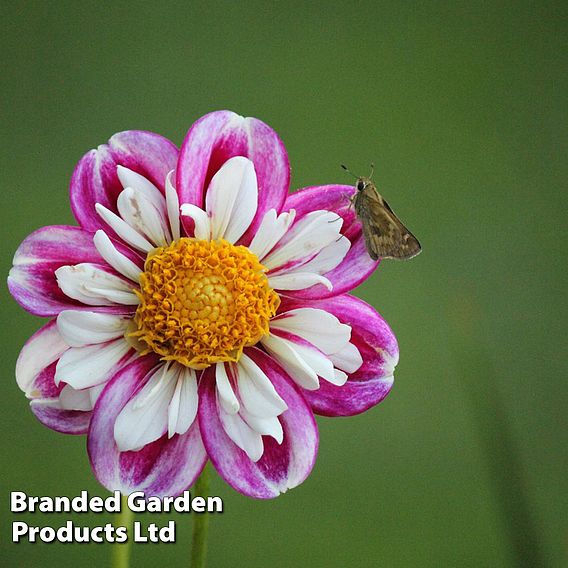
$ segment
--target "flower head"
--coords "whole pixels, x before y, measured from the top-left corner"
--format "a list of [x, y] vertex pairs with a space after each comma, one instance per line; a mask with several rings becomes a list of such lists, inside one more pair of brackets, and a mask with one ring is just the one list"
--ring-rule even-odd
[[381, 401], [391, 388], [399, 351], [392, 331], [372, 307], [347, 294], [378, 266], [366, 254], [360, 228], [344, 195], [352, 188], [336, 185], [306, 188], [288, 196], [289, 168], [286, 152], [278, 136], [261, 121], [222, 111], [204, 116], [190, 128], [180, 151], [163, 136], [137, 130], [120, 133], [79, 160], [71, 181], [71, 206], [80, 227], [50, 226], [32, 233], [16, 251], [8, 287], [18, 302], [31, 313], [52, 318], [23, 348], [16, 367], [17, 383], [31, 400], [32, 411], [46, 426], [64, 433], [88, 435], [88, 451], [95, 475], [108, 489], [142, 490], [155, 495], [176, 495], [193, 484], [209, 457], [221, 476], [238, 491], [257, 498], [271, 498], [302, 482], [310, 472], [317, 454], [318, 437], [314, 413], [330, 416], [356, 415]]

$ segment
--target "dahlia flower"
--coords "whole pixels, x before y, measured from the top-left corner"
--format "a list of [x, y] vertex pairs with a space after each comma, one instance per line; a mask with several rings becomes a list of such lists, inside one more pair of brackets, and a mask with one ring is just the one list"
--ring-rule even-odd
[[311, 472], [319, 444], [314, 414], [341, 416], [358, 414], [381, 401], [390, 391], [398, 355], [397, 339], [375, 309], [347, 293], [371, 274], [377, 265], [366, 253], [360, 228], [345, 196], [352, 188], [340, 185], [309, 187], [288, 196], [290, 170], [285, 148], [275, 132], [261, 121], [221, 110], [204, 116], [191, 127], [180, 149], [161, 135], [143, 131], [120, 132], [79, 160], [72, 177], [70, 195], [72, 209], [79, 226], [50, 226], [39, 229], [26, 238], [16, 252], [8, 281], [12, 296], [31, 314], [53, 318], [25, 344], [16, 366], [17, 383], [29, 399], [33, 413], [45, 425], [64, 434], [88, 434], [88, 454], [96, 477], [108, 489], [162, 496], [179, 494], [193, 484], [209, 458], [224, 480], [243, 495], [269, 499], [301, 483]]

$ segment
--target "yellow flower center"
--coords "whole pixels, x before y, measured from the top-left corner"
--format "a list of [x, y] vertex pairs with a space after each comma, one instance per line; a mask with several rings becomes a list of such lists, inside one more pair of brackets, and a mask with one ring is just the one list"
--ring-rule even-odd
[[203, 369], [216, 362], [239, 360], [244, 347], [252, 345], [269, 332], [269, 321], [275, 314], [281, 299], [269, 286], [264, 267], [246, 247], [233, 245], [224, 240], [210, 241], [182, 238], [167, 246], [158, 248], [149, 254], [140, 278], [140, 290], [136, 292], [141, 301], [134, 317], [135, 329], [128, 332], [127, 337], [138, 340], [138, 347], [143, 354], [153, 351], [166, 360], [174, 360], [193, 369]]

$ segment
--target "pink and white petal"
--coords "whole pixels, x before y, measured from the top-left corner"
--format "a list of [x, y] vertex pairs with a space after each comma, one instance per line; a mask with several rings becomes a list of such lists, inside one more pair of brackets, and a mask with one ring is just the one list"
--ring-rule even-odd
[[[49, 398], [35, 399], [30, 402], [31, 409], [35, 416], [46, 426], [61, 433], [80, 435], [87, 433], [92, 411], [98, 397], [106, 385], [106, 382], [86, 389], [76, 390], [69, 385], [60, 384], [57, 388], [61, 391], [57, 397]], [[51, 382], [54, 383], [55, 363], [50, 366], [51, 374]]]
[[278, 241], [285, 235], [295, 218], [295, 212], [291, 211], [277, 215], [276, 210], [271, 208], [265, 215], [254, 236], [248, 248], [262, 261], [265, 256], [270, 253]]
[[123, 337], [105, 343], [79, 347], [70, 347], [58, 360], [54, 379], [57, 386], [63, 381], [76, 389], [85, 389], [105, 382], [136, 355], [134, 350]]
[[168, 173], [166, 180], [166, 186], [165, 190], [166, 194], [166, 203], [168, 219], [173, 240], [177, 240], [181, 237], [180, 228], [180, 204], [178, 195], [172, 181], [175, 176], [175, 171], [173, 170]]
[[68, 348], [58, 331], [56, 321], [52, 320], [33, 335], [24, 346], [18, 358], [16, 365], [16, 378], [18, 385], [30, 400], [30, 407], [35, 416], [46, 426], [58, 432], [70, 434], [86, 434], [91, 412], [71, 411], [63, 409], [60, 404], [59, 397], [64, 385], [56, 386], [54, 379], [57, 360]]
[[94, 406], [90, 394], [90, 389], [86, 389], [78, 390], [74, 389], [69, 385], [65, 385], [59, 396], [60, 407], [65, 410], [70, 410], [91, 411]]
[[315, 390], [319, 388], [320, 384], [317, 373], [299, 354], [288, 341], [274, 334], [263, 337], [261, 341], [263, 346], [268, 352], [284, 369], [288, 374], [298, 385], [307, 390]]
[[98, 230], [93, 237], [93, 242], [97, 250], [106, 263], [113, 268], [118, 273], [128, 278], [137, 284], [139, 283], [139, 277], [142, 272], [142, 260], [137, 263], [132, 260], [118, 250], [115, 243], [109, 238], [103, 230]]
[[349, 240], [341, 235], [338, 238], [315, 253], [311, 253], [311, 260], [294, 266], [295, 261], [292, 258], [290, 265], [275, 269], [268, 274], [269, 281], [274, 289], [287, 290], [300, 290], [309, 288], [317, 284], [325, 286], [329, 291], [333, 291], [333, 285], [329, 279], [322, 275], [328, 273], [341, 263], [349, 250], [351, 244]]
[[238, 363], [218, 363], [215, 371], [217, 406], [221, 423], [228, 436], [237, 446], [243, 450], [252, 461], [258, 461], [262, 455], [264, 446], [261, 434], [273, 436], [277, 441], [281, 442], [283, 434], [282, 428], [277, 418], [287, 407], [266, 375], [251, 358], [243, 354]]
[[194, 370], [178, 364], [176, 386], [168, 410], [168, 437], [172, 437], [175, 434], [184, 434], [190, 427], [193, 423], [197, 415], [198, 403], [197, 380], [196, 374]]
[[217, 406], [220, 422], [225, 432], [232, 442], [245, 453], [250, 460], [257, 462], [262, 456], [264, 449], [264, 445], [262, 435], [256, 431], [241, 417], [240, 413], [234, 414], [227, 413], [221, 405]]
[[[63, 309], [81, 307], [80, 303], [67, 297], [59, 287], [54, 272], [63, 265], [82, 263], [101, 263], [103, 260], [94, 245], [92, 234], [77, 227], [63, 226], [50, 226], [39, 229], [28, 236], [16, 251], [8, 279], [9, 290], [18, 303], [25, 309], [35, 315], [46, 316], [56, 315]], [[130, 258], [135, 255], [122, 246], [117, 249]]]
[[237, 364], [238, 376], [237, 382], [239, 395], [245, 409], [248, 413], [262, 418], [267, 418], [279, 415], [287, 409], [286, 404], [278, 394], [270, 380], [263, 371], [250, 357], [243, 353], [240, 360]]
[[[132, 188], [135, 192], [144, 196], [146, 200], [150, 201], [165, 219], [167, 214], [166, 199], [163, 193], [151, 182], [148, 179], [132, 170], [121, 166], [117, 166], [117, 174], [121, 183], [124, 188]], [[164, 193], [167, 183], [167, 176], [164, 186]]]
[[255, 215], [258, 203], [258, 195], [257, 180], [253, 163], [244, 157], [236, 156], [228, 160], [216, 173], [212, 179], [206, 194], [206, 210], [211, 222], [211, 239], [216, 240], [222, 238], [233, 244], [238, 240], [249, 227]]
[[319, 274], [325, 274], [331, 271], [341, 263], [349, 251], [351, 244], [347, 238], [340, 235], [337, 239], [325, 247], [311, 260], [306, 263], [301, 267], [301, 271], [306, 271], [315, 272]]
[[180, 209], [182, 217], [184, 217], [185, 227], [187, 234], [193, 236], [199, 240], [211, 240], [211, 221], [206, 211], [192, 204], [183, 204]]
[[89, 394], [91, 401], [92, 406], [94, 409], [94, 406], [100, 395], [106, 386], [107, 382], [105, 382], [86, 389]]
[[[97, 213], [119, 239], [141, 252], [147, 253], [154, 249], [154, 245], [147, 240], [143, 235], [125, 221], [118, 215], [100, 203], [95, 203], [95, 209]], [[110, 230], [105, 228], [106, 232]]]
[[[337, 317], [343, 323], [352, 327], [351, 342], [358, 350], [362, 359], [362, 365], [354, 372], [350, 374], [346, 383], [342, 386], [335, 386], [325, 381], [321, 381], [319, 390], [304, 392], [304, 396], [309, 401], [315, 413], [327, 416], [346, 416], [358, 414], [381, 402], [389, 393], [393, 383], [393, 374], [398, 358], [398, 344], [392, 331], [383, 318], [370, 306], [361, 300], [349, 295], [342, 295], [334, 298], [310, 302], [310, 307], [325, 310]], [[301, 307], [305, 304], [301, 301], [283, 297], [282, 307], [284, 311]], [[344, 352], [341, 356], [352, 364], [356, 363], [355, 353]]]
[[309, 289], [292, 293], [296, 298], [317, 299], [339, 295], [351, 290], [367, 279], [378, 266], [379, 261], [373, 261], [366, 251], [361, 226], [350, 203], [349, 198], [355, 190], [353, 186], [337, 185], [327, 185], [301, 189], [288, 197], [284, 205], [283, 211], [296, 210], [296, 217], [300, 218], [315, 210], [320, 210], [324, 209], [335, 213], [343, 220], [342, 233], [351, 242], [351, 246], [342, 262], [332, 270], [324, 274], [331, 282], [334, 288], [330, 291], [321, 285], [316, 285]]
[[234, 385], [236, 382], [236, 371], [233, 363], [225, 363], [221, 362], [215, 364], [216, 391], [219, 398], [219, 403], [227, 414], [236, 414], [240, 408], [240, 404], [236, 396], [231, 381]]
[[271, 437], [263, 437], [264, 450], [261, 458], [255, 462], [229, 438], [223, 427], [219, 415], [215, 392], [215, 377], [210, 368], [204, 371], [199, 387], [200, 398], [199, 421], [204, 443], [212, 463], [226, 482], [238, 491], [251, 497], [264, 499], [273, 498], [303, 482], [309, 474], [314, 464], [317, 452], [318, 440], [317, 427], [312, 413], [302, 396], [281, 368], [266, 354], [255, 348], [247, 348], [246, 353], [270, 379], [280, 397], [286, 402], [288, 409], [278, 418], [282, 426], [284, 435], [281, 445]]
[[[278, 330], [273, 332], [272, 337], [276, 337], [287, 344], [304, 363], [320, 377], [331, 382], [335, 382], [334, 368], [332, 363], [326, 355], [313, 344], [300, 337], [287, 332]], [[287, 364], [286, 360], [279, 361], [285, 369]]]
[[118, 133], [111, 137], [107, 144], [103, 144], [84, 155], [77, 165], [72, 176], [70, 191], [71, 206], [76, 219], [83, 228], [93, 231], [104, 227], [94, 205], [98, 203], [117, 213], [116, 204], [117, 198], [123, 187], [118, 175], [117, 166], [123, 166], [142, 176], [164, 193], [164, 185], [168, 172], [175, 168], [179, 150], [172, 142], [157, 134], [144, 131], [127, 131]]
[[130, 316], [94, 312], [83, 310], [64, 310], [58, 315], [57, 322], [58, 329], [63, 339], [69, 346], [78, 347], [106, 342], [124, 336], [129, 322], [131, 320]]
[[[64, 352], [68, 350], [69, 346], [58, 331], [56, 320], [52, 320], [41, 328], [30, 337], [22, 349], [17, 360], [15, 372], [17, 384], [28, 398], [50, 398], [58, 396], [61, 389], [57, 387], [53, 381], [54, 365]], [[53, 372], [45, 372], [52, 367]]]
[[45, 426], [60, 433], [75, 435], [82, 435], [87, 433], [92, 413], [79, 410], [67, 410], [62, 408], [58, 398], [52, 399], [35, 399], [30, 402], [30, 406], [31, 410], [38, 420]]
[[217, 111], [204, 116], [191, 127], [182, 145], [178, 164], [176, 185], [181, 203], [191, 203], [203, 208], [204, 204], [205, 191], [214, 175], [226, 161], [235, 156], [244, 156], [253, 162], [258, 182], [259, 200], [256, 215], [248, 231], [241, 240], [241, 244], [248, 244], [267, 211], [272, 208], [280, 212], [289, 188], [290, 172], [288, 158], [283, 144], [276, 133], [268, 126], [259, 120], [251, 117], [245, 118], [229, 111]]
[[176, 496], [193, 484], [202, 470], [207, 460], [207, 455], [203, 446], [197, 420], [186, 433], [169, 438], [165, 435], [136, 452], [119, 452], [114, 436], [114, 426], [118, 415], [134, 395], [148, 380], [153, 369], [160, 364], [155, 356], [146, 356], [137, 359], [117, 373], [102, 392], [95, 406], [89, 430], [87, 447], [93, 470], [98, 480], [109, 490], [119, 490], [124, 494], [129, 494], [134, 491], [144, 491], [147, 496]]
[[362, 356], [356, 346], [349, 342], [345, 347], [329, 356], [335, 367], [349, 373], [353, 373], [359, 369], [363, 362]]
[[300, 217], [296, 216], [296, 220], [284, 236], [269, 254], [263, 258], [263, 265], [268, 268], [271, 273], [279, 274], [295, 267], [301, 266], [313, 259], [326, 247], [340, 238], [341, 221], [334, 212], [317, 210]]
[[393, 375], [372, 376], [362, 380], [349, 379], [341, 386], [337, 386], [327, 382], [321, 382], [320, 387], [317, 391], [306, 392], [306, 398], [316, 414], [332, 417], [339, 416], [352, 416], [366, 411], [379, 403], [390, 393], [394, 380]]
[[250, 427], [259, 434], [271, 436], [280, 444], [282, 443], [284, 434], [283, 431], [282, 426], [277, 416], [264, 417], [262, 418], [247, 412], [243, 407], [239, 413], [239, 414]]
[[120, 194], [117, 201], [117, 206], [121, 217], [125, 221], [140, 234], [144, 236], [152, 243], [156, 246], [166, 246], [171, 240], [171, 236], [169, 230], [169, 224], [167, 216], [165, 200], [160, 194], [163, 204], [156, 205], [152, 200], [148, 198], [142, 190], [127, 187]]
[[114, 437], [119, 451], [137, 451], [160, 438], [168, 431], [168, 410], [176, 388], [177, 378], [178, 373], [176, 368], [166, 364], [162, 364], [153, 371], [144, 386], [132, 397], [119, 413], [114, 424]]
[[280, 314], [271, 320], [270, 329], [286, 331], [302, 338], [316, 346], [321, 351], [328, 355], [340, 351], [348, 344], [351, 334], [350, 327], [340, 322], [335, 316], [324, 310], [307, 307], [303, 307]]
[[332, 283], [325, 277], [318, 274], [309, 272], [307, 273], [298, 271], [280, 274], [274, 276], [268, 275], [268, 280], [270, 287], [276, 290], [289, 291], [295, 291], [307, 289], [320, 284], [327, 288], [330, 292], [332, 289]]
[[35, 400], [58, 398], [61, 391], [64, 385], [55, 383], [55, 375], [58, 358], [57, 360], [43, 367], [34, 378], [33, 385], [29, 392], [26, 395], [28, 399]]
[[134, 306], [139, 303], [139, 299], [133, 290], [132, 282], [116, 275], [106, 269], [106, 265], [99, 265], [91, 263], [82, 263], [74, 265], [59, 267], [55, 272], [57, 283], [66, 296], [87, 305], [94, 306], [113, 306], [117, 304], [123, 305]]
[[336, 386], [342, 386], [347, 382], [348, 378], [348, 374], [343, 371], [336, 368], [334, 368], [334, 376], [333, 380], [329, 380], [327, 381]]

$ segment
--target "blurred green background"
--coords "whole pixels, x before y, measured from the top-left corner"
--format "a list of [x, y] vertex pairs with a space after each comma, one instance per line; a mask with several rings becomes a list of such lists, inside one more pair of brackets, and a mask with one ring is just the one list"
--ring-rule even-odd
[[[305, 484], [272, 502], [249, 501], [215, 478], [212, 491], [225, 499], [226, 513], [211, 518], [209, 566], [397, 567], [566, 565], [568, 545], [566, 294], [567, 64], [568, 10], [562, 2], [160, 2], [57, 2], [3, 2], [0, 41], [2, 56], [0, 180], [2, 189], [0, 257], [2, 275], [7, 275], [15, 249], [27, 234], [42, 225], [72, 223], [67, 194], [71, 171], [82, 154], [120, 130], [138, 128], [159, 132], [179, 144], [192, 121], [211, 110], [226, 108], [264, 120], [279, 132], [287, 147], [292, 165], [292, 188], [333, 182], [351, 183], [338, 164], [366, 174], [370, 161], [376, 161], [379, 188], [423, 244], [424, 253], [409, 263], [386, 262], [356, 293], [384, 314], [399, 338], [401, 357], [392, 394], [379, 407], [352, 419], [319, 419], [321, 442], [317, 465]], [[3, 566], [104, 566], [110, 545], [12, 544], [8, 491], [22, 490], [34, 495], [106, 494], [90, 474], [84, 439], [59, 435], [39, 425], [14, 381], [14, 366], [21, 345], [42, 322], [21, 310], [1, 287], [3, 366], [1, 421], [1, 562]], [[133, 566], [187, 565], [191, 515], [178, 515], [178, 542], [174, 545], [139, 545], [133, 553]], [[111, 515], [74, 515], [76, 524], [105, 524]], [[27, 516], [34, 524], [62, 524], [68, 517]]]

